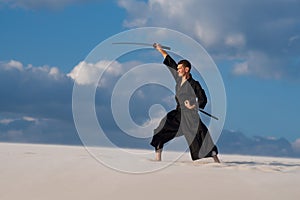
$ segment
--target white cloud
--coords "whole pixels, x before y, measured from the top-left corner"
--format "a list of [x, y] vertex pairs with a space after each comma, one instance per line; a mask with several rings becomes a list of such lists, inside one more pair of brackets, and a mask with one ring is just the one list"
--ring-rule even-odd
[[[44, 8], [57, 9], [62, 8], [68, 5], [76, 3], [84, 3], [88, 1], [86, 0], [0, 0], [0, 4], [8, 5], [13, 8], [17, 8], [32, 9]], [[91, 1], [93, 0], [88, 0]]]
[[225, 39], [225, 44], [229, 46], [238, 48], [242, 47], [246, 44], [246, 40], [244, 35], [242, 34], [230, 34], [232, 35], [228, 35]]
[[143, 91], [141, 90], [137, 90], [136, 93], [139, 98], [144, 99], [145, 99], [145, 95]]
[[[130, 10], [130, 15], [133, 16], [129, 18], [132, 18], [128, 20], [124, 20], [124, 26], [129, 27], [135, 27], [144, 26], [147, 22], [147, 13], [148, 9], [146, 3], [142, 2], [137, 2], [133, 0], [120, 0], [118, 3], [119, 6], [125, 8], [126, 10]], [[139, 18], [135, 18], [134, 16], [139, 14]], [[141, 12], [142, 9], [145, 12]]]
[[169, 18], [177, 17], [178, 18], [183, 16], [187, 14], [186, 12], [188, 11], [187, 8], [191, 5], [192, 1], [188, 0], [182, 1], [176, 1], [176, 2], [168, 0], [150, 0], [149, 2], [149, 6], [151, 10], [166, 8], [167, 9], [165, 13]]
[[24, 74], [29, 73], [40, 73], [47, 74], [49, 78], [50, 77], [56, 79], [58, 79], [64, 76], [65, 75], [61, 73], [57, 67], [51, 67], [47, 65], [41, 66], [34, 66], [31, 64], [29, 64], [25, 67], [23, 63], [19, 61], [13, 60], [8, 61], [10, 62], [1, 62], [0, 60], [0, 69], [2, 69], [8, 71], [16, 69], [20, 72], [23, 72]]
[[[128, 18], [124, 20], [124, 25], [127, 27], [156, 26], [161, 26], [181, 31], [198, 39], [208, 46], [214, 45], [223, 40], [224, 42], [224, 34], [227, 35], [227, 27], [231, 24], [226, 23], [222, 20], [226, 20], [228, 13], [224, 12], [222, 5], [225, 3], [219, 3], [216, 5], [207, 1], [191, 0], [184, 1], [176, 0], [150, 0], [147, 2], [141, 2], [132, 0], [128, 1], [120, 0], [119, 5], [127, 10], [128, 14]], [[218, 15], [215, 14], [217, 11]]]
[[27, 116], [22, 116], [24, 117], [12, 118], [5, 118], [0, 120], [0, 124], [7, 125], [8, 125], [14, 122], [19, 121], [35, 122], [39, 121], [37, 120], [39, 119]]
[[61, 142], [72, 143], [78, 141], [76, 137], [76, 131], [73, 123], [72, 114], [72, 91], [73, 81], [64, 74], [60, 72], [57, 67], [50, 67], [46, 65], [36, 67], [31, 64], [25, 65], [19, 61], [0, 62], [0, 89], [1, 93], [0, 104], [0, 141], [23, 142], [63, 143]]
[[0, 125], [1, 124], [7, 125], [14, 121], [16, 120], [12, 119], [1, 119], [0, 121]]
[[216, 30], [212, 27], [204, 23], [202, 23], [198, 21], [196, 21], [194, 27], [195, 27], [194, 30], [195, 37], [205, 44], [207, 46], [215, 45], [218, 40], [219, 35], [217, 30]]
[[234, 66], [233, 71], [232, 71], [234, 75], [245, 75], [250, 74], [249, 67], [248, 68], [248, 63], [246, 62], [241, 62], [243, 63], [239, 63]]
[[61, 73], [57, 67], [51, 67], [47, 65], [41, 66], [33, 66], [32, 64], [28, 64], [25, 68], [23, 63], [19, 61], [13, 60], [12, 60], [8, 62], [0, 62], [0, 70], [2, 69], [8, 71], [16, 69], [20, 72], [24, 72], [25, 75], [27, 71], [29, 73], [33, 73], [40, 74], [38, 73], [48, 74], [46, 75], [50, 78], [58, 79], [57, 80], [61, 78], [66, 75]]
[[49, 76], [57, 80], [61, 79], [66, 76], [64, 75], [66, 74], [61, 73], [58, 67], [50, 67], [49, 66], [48, 71]]
[[[71, 99], [71, 90], [73, 83], [65, 74], [61, 73], [57, 67], [50, 67], [46, 65], [36, 67], [31, 64], [25, 65], [18, 61], [0, 62], [0, 90], [2, 95], [0, 99], [0, 113], [2, 115], [0, 124], [8, 124], [16, 122], [16, 121], [37, 122], [36, 118], [49, 118], [56, 117], [65, 119], [68, 114], [64, 111], [71, 109], [68, 106], [72, 103], [68, 100]], [[18, 113], [18, 117], [9, 117], [14, 114]], [[12, 66], [17, 68], [17, 70], [13, 70]], [[10, 68], [7, 70], [8, 65]], [[9, 113], [3, 115], [3, 113]], [[57, 113], [60, 113], [58, 117]]]
[[22, 71], [23, 69], [23, 64], [21, 62], [14, 60], [12, 60], [6, 63], [0, 63], [0, 65], [2, 65], [5, 70], [18, 69], [16, 70]]
[[[149, 0], [145, 2], [140, 2], [136, 0], [124, 1], [126, 0], [120, 0], [118, 5], [127, 11], [128, 15], [124, 21], [124, 25], [130, 28], [134, 27], [153, 26], [168, 28], [176, 30], [188, 35], [200, 42], [214, 58], [231, 60], [235, 59], [242, 62], [234, 67], [234, 73], [237, 75], [249, 75], [258, 76], [262, 78], [299, 78], [300, 69], [298, 65], [294, 60], [299, 56], [300, 45], [297, 45], [299, 40], [300, 22], [299, 1], [291, 0], [287, 1], [283, 0], [265, 1], [257, 2], [246, 0], [239, 1], [235, 0], [221, 1], [199, 0], [189, 0], [185, 1], [177, 0]], [[256, 59], [252, 56], [258, 56]]]
[[[99, 87], [103, 87], [107, 86], [107, 82], [108, 82], [111, 76], [115, 77], [120, 75], [122, 72], [122, 65], [116, 61], [107, 61], [103, 60], [105, 61], [100, 61], [94, 64], [92, 63], [88, 63], [85, 61], [80, 62], [77, 66], [74, 67], [72, 71], [68, 74], [66, 74], [78, 83], [78, 84], [85, 85], [95, 84], [99, 86]], [[101, 73], [106, 73], [109, 77], [105, 76], [101, 77], [100, 82], [101, 83], [98, 83]]]
[[267, 78], [280, 79], [284, 75], [282, 71], [278, 68], [279, 64], [277, 59], [270, 59], [267, 55], [262, 52], [254, 51], [250, 51], [246, 56], [244, 59], [247, 61], [240, 62], [236, 64], [233, 68], [232, 72], [233, 74], [238, 76], [243, 75], [254, 75], [263, 78]]
[[53, 67], [51, 68], [50, 69], [49, 74], [53, 76], [59, 75], [59, 69], [57, 67]]
[[36, 122], [39, 120], [37, 119], [32, 117], [26, 116], [25, 116], [21, 118], [25, 121], [32, 122]]

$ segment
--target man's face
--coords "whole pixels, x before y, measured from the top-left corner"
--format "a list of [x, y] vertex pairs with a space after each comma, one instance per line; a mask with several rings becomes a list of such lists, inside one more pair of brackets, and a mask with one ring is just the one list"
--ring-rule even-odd
[[179, 77], [181, 77], [185, 76], [188, 72], [189, 68], [185, 67], [181, 64], [180, 63], [177, 67], [177, 72]]

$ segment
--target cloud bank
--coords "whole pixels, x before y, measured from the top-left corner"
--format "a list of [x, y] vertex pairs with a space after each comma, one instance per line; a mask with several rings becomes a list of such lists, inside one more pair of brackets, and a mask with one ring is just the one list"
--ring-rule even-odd
[[79, 143], [78, 137], [73, 133], [76, 133], [72, 118], [71, 99], [73, 81], [60, 72], [57, 67], [43, 66], [39, 66], [25, 65], [19, 61], [12, 60], [7, 62], [0, 62], [0, 89], [1, 93], [0, 106], [0, 141], [20, 142], [63, 143]]
[[233, 62], [232, 73], [237, 76], [251, 75], [263, 78], [280, 79], [299, 79], [300, 71], [300, 59], [299, 55], [300, 49], [300, 2], [295, 0], [281, 0], [269, 1], [269, 0], [257, 2], [246, 0], [213, 1], [207, 0], [189, 0], [185, 1], [175, 0], [150, 0], [143, 2], [132, 0], [118, 0], [119, 6], [125, 9], [127, 13], [127, 18], [123, 21], [124, 26], [130, 28], [148, 26], [156, 26], [174, 29], [184, 33], [192, 37], [201, 43], [215, 59], [229, 60]]
[[[21, 61], [12, 60], [7, 62], [0, 62], [0, 90], [2, 94], [0, 101], [0, 142], [18, 142], [41, 143], [64, 144], [81, 144], [73, 121], [72, 112], [72, 92], [73, 86], [77, 73], [83, 73], [85, 79], [79, 79], [79, 84], [88, 85], [93, 82], [95, 70], [102, 69], [108, 61], [102, 61], [95, 64], [87, 63], [83, 61], [77, 64], [69, 74], [64, 74], [59, 71], [57, 67], [24, 65]], [[116, 146], [132, 148], [152, 148], [149, 143], [153, 129], [163, 116], [157, 110], [153, 110], [153, 105], [160, 104], [169, 110], [175, 107], [173, 93], [162, 87], [158, 87], [154, 85], [146, 85], [138, 89], [132, 94], [130, 102], [128, 106], [134, 122], [141, 126], [147, 125], [150, 127], [140, 134], [147, 137], [136, 138], [126, 134], [117, 125], [111, 111], [111, 96], [116, 81], [131, 67], [140, 63], [136, 62], [121, 63], [119, 62], [114, 62], [106, 69], [105, 80], [99, 80], [99, 83], [106, 83], [98, 85], [95, 97], [97, 117], [101, 126], [107, 135], [106, 135]], [[239, 132], [230, 131], [224, 130], [218, 142], [221, 153], [228, 153], [253, 155], [284, 156], [290, 157], [295, 156], [300, 156], [300, 144], [299, 139], [292, 144], [283, 138], [272, 138], [256, 137], [250, 138]], [[186, 145], [184, 138], [178, 145], [184, 148]]]
[[237, 131], [223, 130], [220, 138], [218, 141], [219, 150], [225, 154], [255, 155], [266, 156], [290, 157], [300, 157], [299, 144], [299, 139], [292, 143], [291, 143], [284, 138], [262, 137], [260, 136], [248, 137], [241, 132]]
[[[0, 62], [0, 90], [2, 94], [0, 101], [0, 141], [21, 142], [58, 143], [76, 144], [81, 144], [73, 121], [72, 110], [72, 93], [74, 82], [87, 87], [92, 84], [97, 84], [97, 90], [95, 96], [96, 110], [100, 125], [105, 131], [112, 142], [119, 146], [127, 146], [144, 147], [149, 145], [149, 138], [134, 138], [122, 132], [114, 120], [111, 110], [111, 100], [112, 92], [117, 81], [123, 74], [127, 70], [141, 63], [135, 62], [128, 62], [122, 63], [115, 61], [113, 62], [104, 60], [94, 64], [83, 61], [77, 64], [69, 74], [61, 73], [57, 67], [25, 65], [20, 61], [13, 60], [5, 62]], [[165, 89], [159, 87], [147, 85], [138, 89], [131, 97], [130, 105], [122, 105], [128, 107], [132, 116], [134, 122], [140, 126], [148, 125], [150, 127], [144, 132], [151, 136], [153, 129], [160, 120], [161, 116], [155, 116], [151, 120], [148, 112], [152, 105], [163, 101], [164, 106], [174, 105], [167, 99], [172, 93], [166, 93]], [[100, 70], [105, 69], [104, 74], [100, 80], [96, 76]], [[121, 99], [119, 103], [123, 103]]]

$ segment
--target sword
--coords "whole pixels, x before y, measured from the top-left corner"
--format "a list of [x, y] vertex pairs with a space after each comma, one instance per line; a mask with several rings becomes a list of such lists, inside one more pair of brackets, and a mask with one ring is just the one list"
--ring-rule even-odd
[[215, 120], [219, 120], [218, 117], [212, 115], [208, 113], [201, 109], [199, 109], [199, 111], [207, 115], [212, 118], [217, 119]]
[[[122, 44], [129, 45], [135, 45], [146, 46], [150, 46], [154, 47], [154, 44], [146, 43], [131, 42], [115, 42], [111, 44], [124, 45]], [[164, 49], [171, 50], [171, 48], [167, 46], [161, 46], [163, 50]]]

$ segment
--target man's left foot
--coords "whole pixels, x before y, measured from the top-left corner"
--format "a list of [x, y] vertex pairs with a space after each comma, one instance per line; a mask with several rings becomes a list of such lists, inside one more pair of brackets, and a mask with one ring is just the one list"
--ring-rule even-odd
[[159, 149], [155, 151], [155, 160], [157, 161], [161, 161], [161, 159], [162, 149]]

